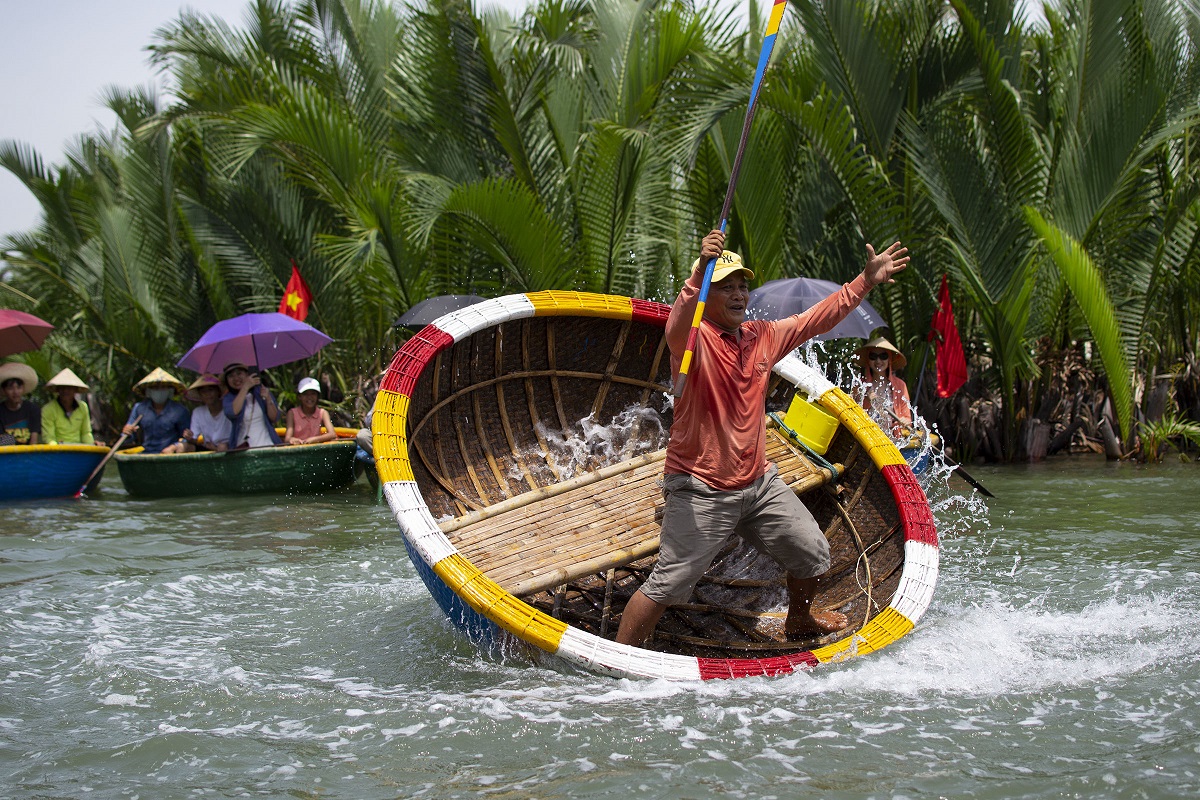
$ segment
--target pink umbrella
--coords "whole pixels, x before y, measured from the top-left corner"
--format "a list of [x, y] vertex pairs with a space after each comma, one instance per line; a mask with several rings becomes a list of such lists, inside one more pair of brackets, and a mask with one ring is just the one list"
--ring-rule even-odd
[[0, 309], [0, 357], [38, 349], [54, 326], [31, 314], [11, 309]]
[[260, 370], [299, 360], [313, 355], [331, 341], [330, 337], [310, 325], [282, 313], [250, 313], [216, 323], [201, 338], [176, 365], [198, 372], [220, 374], [229, 363], [240, 363], [255, 366]]

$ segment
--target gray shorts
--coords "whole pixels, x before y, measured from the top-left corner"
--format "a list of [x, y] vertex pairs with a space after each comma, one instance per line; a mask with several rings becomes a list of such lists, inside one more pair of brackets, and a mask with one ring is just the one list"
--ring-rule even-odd
[[764, 476], [743, 489], [727, 491], [716, 490], [689, 474], [665, 474], [663, 491], [666, 502], [663, 520], [659, 558], [655, 568], [640, 590], [650, 599], [667, 606], [682, 603], [689, 598], [695, 586], [730, 536], [736, 533], [757, 550], [769, 556], [793, 577], [803, 579], [826, 573], [831, 565], [828, 542], [808, 509], [778, 475], [773, 464]]

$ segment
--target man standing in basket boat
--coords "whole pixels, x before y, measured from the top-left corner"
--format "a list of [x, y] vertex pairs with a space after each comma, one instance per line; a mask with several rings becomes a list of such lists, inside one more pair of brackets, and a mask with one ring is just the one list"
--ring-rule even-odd
[[745, 321], [751, 273], [737, 254], [723, 250], [724, 234], [716, 229], [703, 239], [701, 255], [672, 307], [665, 330], [674, 376], [678, 374], [708, 261], [717, 258], [685, 392], [676, 400], [667, 453], [663, 490], [666, 501], [658, 562], [652, 574], [624, 607], [616, 641], [637, 646], [648, 638], [667, 607], [685, 602], [730, 535], [735, 533], [786, 569], [789, 607], [784, 631], [789, 635], [826, 634], [843, 629], [849, 622], [842, 613], [812, 609], [822, 575], [830, 569], [829, 545], [814, 518], [766, 459], [765, 400], [772, 366], [808, 339], [832, 329], [860, 303], [875, 285], [894, 282], [893, 276], [908, 265], [907, 249], [897, 242], [878, 254], [867, 244], [868, 259], [861, 274], [806, 312], [777, 321]]

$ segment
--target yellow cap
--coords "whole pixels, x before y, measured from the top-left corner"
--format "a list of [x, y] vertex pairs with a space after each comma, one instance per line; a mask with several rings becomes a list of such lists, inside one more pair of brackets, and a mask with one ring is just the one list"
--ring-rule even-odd
[[724, 249], [721, 255], [717, 258], [711, 282], [715, 284], [723, 280], [734, 273], [741, 272], [745, 275], [746, 279], [750, 280], [754, 278], [754, 273], [748, 268], [744, 266], [741, 257], [736, 253]]

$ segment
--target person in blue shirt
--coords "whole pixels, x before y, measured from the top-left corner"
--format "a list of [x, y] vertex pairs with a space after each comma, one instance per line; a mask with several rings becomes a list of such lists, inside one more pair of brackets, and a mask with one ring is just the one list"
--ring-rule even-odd
[[[146, 398], [135, 405], [122, 432], [128, 435], [140, 431], [143, 451], [148, 454], [184, 452], [185, 441], [184, 434], [190, 423], [190, 412], [173, 398], [184, 390], [183, 383], [160, 368], [156, 368], [134, 386], [134, 392]], [[134, 424], [140, 415], [140, 421]]]

